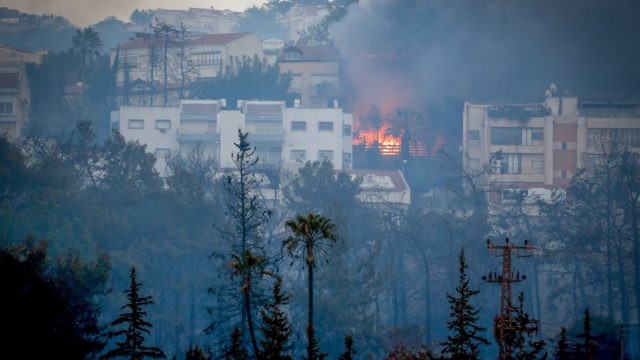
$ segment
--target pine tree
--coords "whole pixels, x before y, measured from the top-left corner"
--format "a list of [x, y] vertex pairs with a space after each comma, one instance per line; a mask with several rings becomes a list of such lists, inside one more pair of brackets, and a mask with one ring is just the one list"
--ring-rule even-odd
[[355, 349], [353, 348], [353, 344], [354, 344], [352, 335], [347, 335], [345, 338], [345, 351], [340, 355], [338, 359], [341, 360], [353, 360], [356, 353]]
[[185, 359], [186, 360], [210, 360], [211, 358], [210, 356], [206, 356], [204, 350], [198, 346], [197, 345], [195, 346], [190, 346], [186, 354]]
[[116, 341], [116, 348], [108, 352], [101, 358], [106, 359], [120, 357], [127, 358], [131, 360], [135, 360], [147, 358], [165, 358], [164, 352], [156, 347], [149, 347], [144, 345], [145, 340], [144, 335], [150, 333], [151, 324], [145, 320], [147, 313], [144, 309], [144, 307], [153, 303], [152, 296], [140, 296], [139, 291], [142, 284], [137, 282], [135, 268], [132, 266], [130, 274], [130, 287], [125, 292], [129, 301], [126, 305], [122, 306], [123, 311], [117, 319], [110, 323], [110, 327], [117, 327], [124, 326], [121, 329], [110, 332], [109, 337], [114, 338], [124, 335], [123, 341]]
[[461, 249], [459, 259], [459, 284], [456, 288], [456, 296], [447, 295], [451, 311], [448, 323], [448, 328], [452, 333], [443, 344], [444, 346], [443, 353], [447, 355], [452, 359], [477, 359], [480, 345], [485, 344], [490, 344], [488, 340], [480, 334], [485, 329], [477, 325], [479, 311], [471, 303], [472, 298], [479, 293], [479, 290], [474, 290], [470, 288], [470, 283], [466, 273], [467, 264], [464, 255], [464, 249]]
[[511, 336], [507, 340], [511, 345], [515, 359], [533, 360], [541, 357], [545, 359], [547, 355], [544, 349], [546, 342], [543, 340], [532, 338], [538, 332], [538, 322], [530, 318], [529, 314], [524, 310], [524, 293], [521, 292], [518, 296], [518, 305], [514, 310], [514, 330]]
[[292, 328], [287, 316], [282, 307], [288, 304], [290, 297], [282, 292], [281, 287], [282, 281], [281, 277], [277, 277], [273, 289], [273, 302], [266, 305], [265, 309], [261, 310], [261, 314], [263, 325], [261, 329], [264, 338], [261, 342], [262, 354], [264, 359], [285, 360], [291, 360], [294, 358], [286, 353], [289, 349], [289, 340], [292, 334]]
[[580, 357], [588, 360], [595, 359], [597, 348], [596, 343], [594, 337], [592, 333], [592, 328], [590, 312], [589, 308], [587, 308], [584, 313], [583, 322], [583, 333], [576, 335], [580, 338], [584, 338], [580, 348]]
[[567, 332], [565, 327], [561, 327], [560, 336], [556, 345], [554, 355], [557, 360], [568, 360], [569, 356], [568, 347], [569, 345], [567, 337]]
[[239, 328], [235, 327], [231, 335], [231, 342], [230, 346], [224, 353], [224, 360], [245, 360], [249, 359], [248, 352], [243, 348], [242, 343], [242, 334]]

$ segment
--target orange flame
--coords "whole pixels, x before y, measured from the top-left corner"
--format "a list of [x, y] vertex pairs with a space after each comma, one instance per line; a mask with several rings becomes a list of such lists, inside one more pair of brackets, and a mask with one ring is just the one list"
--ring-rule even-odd
[[376, 133], [376, 129], [368, 130], [360, 130], [357, 137], [354, 138], [354, 145], [364, 145], [366, 149], [374, 149], [378, 144], [378, 149], [381, 155], [386, 156], [396, 156], [400, 154], [401, 148], [401, 139], [387, 133], [390, 126], [389, 124], [384, 124]]

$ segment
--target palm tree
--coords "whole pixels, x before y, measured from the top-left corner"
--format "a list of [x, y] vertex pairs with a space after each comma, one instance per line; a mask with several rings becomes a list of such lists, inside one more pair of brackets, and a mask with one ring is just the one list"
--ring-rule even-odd
[[417, 144], [417, 140], [423, 136], [424, 136], [424, 130], [422, 121], [422, 115], [416, 113], [407, 109], [397, 109], [395, 118], [391, 119], [392, 126], [385, 131], [385, 136], [392, 136], [401, 139], [401, 152], [400, 150], [401, 159], [405, 160], [409, 159], [411, 144]]
[[92, 66], [100, 56], [100, 50], [103, 44], [103, 43], [98, 34], [92, 27], [87, 27], [82, 30], [77, 29], [75, 34], [72, 38], [73, 51], [80, 57], [81, 64], [80, 73], [81, 80], [84, 84], [85, 80], [86, 69]]
[[313, 323], [313, 271], [316, 265], [318, 255], [326, 254], [326, 247], [337, 241], [337, 236], [335, 232], [336, 227], [329, 219], [321, 215], [310, 213], [305, 216], [299, 215], [294, 219], [287, 220], [284, 225], [292, 232], [292, 236], [288, 237], [283, 243], [290, 257], [294, 259], [302, 257], [307, 268], [308, 274], [308, 325], [307, 329], [308, 341], [307, 351], [308, 355], [307, 359], [311, 360], [318, 358], [317, 349], [317, 343], [314, 338]]

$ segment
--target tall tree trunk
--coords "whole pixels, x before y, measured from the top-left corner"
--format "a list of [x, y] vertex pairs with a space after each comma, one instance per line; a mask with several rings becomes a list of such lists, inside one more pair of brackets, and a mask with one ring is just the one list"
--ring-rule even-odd
[[[254, 354], [254, 356], [257, 360], [261, 359], [261, 355], [258, 347], [253, 324], [252, 317], [250, 302], [250, 287], [244, 293], [244, 302], [247, 322], [248, 324], [249, 333]], [[251, 278], [250, 274], [247, 276], [249, 284], [251, 282]]]
[[614, 314], [613, 305], [613, 272], [612, 248], [611, 244], [612, 240], [612, 202], [611, 173], [610, 175], [611, 167], [610, 161], [608, 159], [606, 173], [606, 248], [607, 258], [606, 256], [607, 278], [606, 284], [607, 286], [607, 317], [613, 318]]
[[[633, 230], [632, 228], [633, 237], [634, 281], [634, 291], [636, 302], [636, 313], [637, 319], [640, 319], [640, 235], [638, 227], [638, 219], [637, 206], [638, 200], [632, 196], [631, 211], [632, 222]], [[637, 332], [638, 339], [637, 340], [640, 344], [640, 332]]]
[[309, 360], [314, 359], [311, 350], [312, 348], [311, 343], [313, 339], [314, 335], [313, 312], [313, 264], [308, 264], [308, 352], [307, 357]]

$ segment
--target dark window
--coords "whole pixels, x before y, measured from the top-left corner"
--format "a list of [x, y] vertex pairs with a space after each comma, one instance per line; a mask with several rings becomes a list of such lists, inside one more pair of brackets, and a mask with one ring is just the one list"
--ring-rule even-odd
[[522, 145], [522, 128], [500, 127], [495, 127], [491, 129], [491, 144], [496, 145]]
[[477, 130], [469, 130], [467, 135], [467, 139], [470, 140], [475, 140], [475, 141], [479, 140], [479, 131]]
[[350, 125], [344, 125], [343, 128], [343, 136], [351, 136], [352, 134], [352, 126]]
[[291, 126], [291, 130], [294, 131], [306, 131], [306, 122], [304, 121], [292, 121]]
[[322, 122], [322, 121], [318, 123], [318, 130], [321, 131], [333, 131], [333, 122]]
[[543, 141], [544, 137], [544, 134], [543, 129], [539, 128], [534, 128], [532, 131], [531, 137], [533, 141]]

